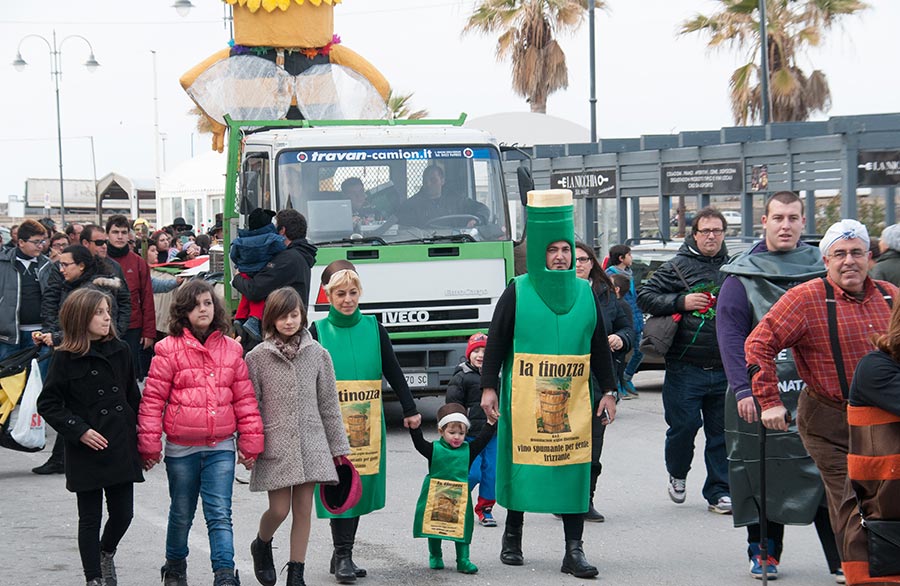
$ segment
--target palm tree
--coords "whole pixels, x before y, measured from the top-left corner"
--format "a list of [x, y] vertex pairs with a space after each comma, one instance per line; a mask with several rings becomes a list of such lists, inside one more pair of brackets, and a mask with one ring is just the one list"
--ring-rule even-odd
[[[554, 37], [563, 32], [573, 32], [582, 24], [587, 12], [588, 0], [481, 0], [464, 27], [463, 33], [478, 32], [484, 34], [501, 33], [497, 40], [496, 57], [500, 62], [510, 58], [512, 65], [512, 89], [528, 101], [532, 112], [546, 113], [547, 98], [552, 92], [568, 87], [568, 72], [564, 53]], [[596, 0], [595, 5], [602, 10], [605, 6], [603, 0]]]
[[411, 111], [410, 101], [415, 93], [403, 94], [395, 94], [393, 87], [389, 92], [387, 102], [390, 119], [406, 119], [415, 120], [427, 117], [430, 113], [424, 109], [415, 111]]
[[[771, 122], [805, 121], [815, 112], [826, 112], [831, 107], [831, 94], [825, 73], [814, 69], [809, 75], [798, 66], [798, 59], [806, 49], [820, 45], [825, 32], [841, 17], [855, 14], [870, 7], [860, 0], [765, 0], [767, 15], [768, 54], [770, 77]], [[757, 61], [760, 51], [758, 0], [718, 0], [721, 5], [720, 11], [708, 16], [699, 14], [681, 24], [680, 34], [700, 33], [707, 36], [709, 49], [732, 47], [747, 55], [748, 62], [735, 69], [730, 80], [730, 94], [733, 116], [736, 123], [742, 125], [760, 119], [761, 107], [760, 67]]]

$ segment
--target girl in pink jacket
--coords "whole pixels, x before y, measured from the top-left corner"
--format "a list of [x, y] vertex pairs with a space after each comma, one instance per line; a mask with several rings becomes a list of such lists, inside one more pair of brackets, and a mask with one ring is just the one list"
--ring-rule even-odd
[[[138, 414], [138, 448], [146, 470], [151, 469], [164, 455], [171, 499], [166, 542], [166, 562], [161, 571], [166, 585], [186, 586], [186, 560], [188, 553], [188, 535], [196, 509], [198, 496], [202, 496], [203, 506], [210, 542], [210, 554], [216, 586], [233, 586], [239, 584], [235, 574], [231, 506], [236, 450], [239, 462], [249, 469], [263, 449], [263, 427], [255, 395], [239, 343], [225, 335], [228, 329], [224, 306], [207, 282], [194, 280], [177, 289], [170, 309], [169, 336], [157, 344]], [[165, 447], [161, 441], [162, 431], [166, 434]]]

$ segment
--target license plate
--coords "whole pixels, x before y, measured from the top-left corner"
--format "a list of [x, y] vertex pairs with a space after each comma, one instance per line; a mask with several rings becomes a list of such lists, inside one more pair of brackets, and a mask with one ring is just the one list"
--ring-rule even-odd
[[404, 373], [404, 377], [406, 380], [408, 386], [412, 388], [420, 388], [427, 387], [428, 383], [428, 373]]

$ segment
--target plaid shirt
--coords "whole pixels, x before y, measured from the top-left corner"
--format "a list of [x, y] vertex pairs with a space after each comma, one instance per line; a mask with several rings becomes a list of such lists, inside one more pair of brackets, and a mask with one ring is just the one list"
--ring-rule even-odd
[[[841, 387], [831, 350], [824, 285], [821, 279], [815, 279], [790, 289], [772, 307], [746, 340], [745, 351], [748, 366], [758, 365], [760, 369], [752, 379], [752, 390], [763, 410], [781, 405], [775, 363], [776, 356], [784, 349], [792, 348], [798, 373], [811, 391], [832, 401], [844, 402]], [[862, 301], [845, 292], [829, 277], [829, 283], [834, 287], [838, 328], [838, 338], [842, 351], [846, 375], [851, 378], [859, 360], [874, 347], [870, 336], [888, 331], [891, 310], [872, 280], [867, 278], [864, 285], [865, 295]], [[888, 282], [878, 281], [879, 285], [897, 302], [898, 288]]]

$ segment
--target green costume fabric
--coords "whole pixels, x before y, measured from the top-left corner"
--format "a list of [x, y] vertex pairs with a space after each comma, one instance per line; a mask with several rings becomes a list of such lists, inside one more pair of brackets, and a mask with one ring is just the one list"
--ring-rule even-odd
[[[552, 312], [562, 315], [571, 309], [575, 301], [578, 280], [574, 268], [574, 209], [572, 205], [550, 207], [527, 207], [527, 229], [528, 241], [526, 253], [528, 276], [541, 299]], [[546, 265], [546, 249], [549, 244], [559, 241], [568, 242], [572, 249], [573, 263], [571, 269], [565, 271], [549, 270]]]
[[[432, 538], [459, 542], [467, 544], [471, 543], [474, 516], [468, 485], [469, 461], [470, 455], [468, 443], [464, 443], [458, 448], [454, 449], [442, 438], [433, 443], [433, 452], [428, 475], [424, 479], [416, 509], [413, 532], [415, 538]], [[464, 517], [463, 521], [458, 518], [461, 512]], [[461, 525], [463, 530], [459, 531]]]
[[385, 504], [386, 484], [386, 431], [382, 408], [381, 387], [382, 374], [380, 341], [376, 318], [372, 316], [362, 315], [358, 309], [349, 317], [331, 307], [327, 318], [315, 322], [319, 341], [331, 356], [334, 366], [342, 414], [351, 444], [351, 460], [359, 472], [362, 488], [362, 495], [357, 505], [340, 515], [332, 515], [322, 505], [318, 491], [314, 492], [318, 518], [353, 518], [383, 508]]
[[[767, 516], [769, 520], [783, 524], [808, 524], [812, 522], [823, 499], [824, 489], [818, 470], [802, 443], [797, 430], [796, 411], [800, 393], [805, 385], [798, 375], [791, 351], [787, 349], [776, 358], [776, 368], [780, 390], [780, 397], [785, 407], [792, 415], [792, 421], [787, 432], [767, 430]], [[757, 324], [779, 298], [791, 287], [823, 275], [825, 271], [819, 248], [810, 246], [802, 246], [790, 251], [746, 254], [737, 257], [720, 270], [738, 278], [744, 287], [753, 313], [753, 327]], [[758, 423], [748, 424], [738, 414], [735, 393], [729, 389], [726, 394], [725, 417], [726, 446], [729, 463], [729, 480], [733, 505], [733, 522], [736, 527], [759, 523], [760, 472]]]

